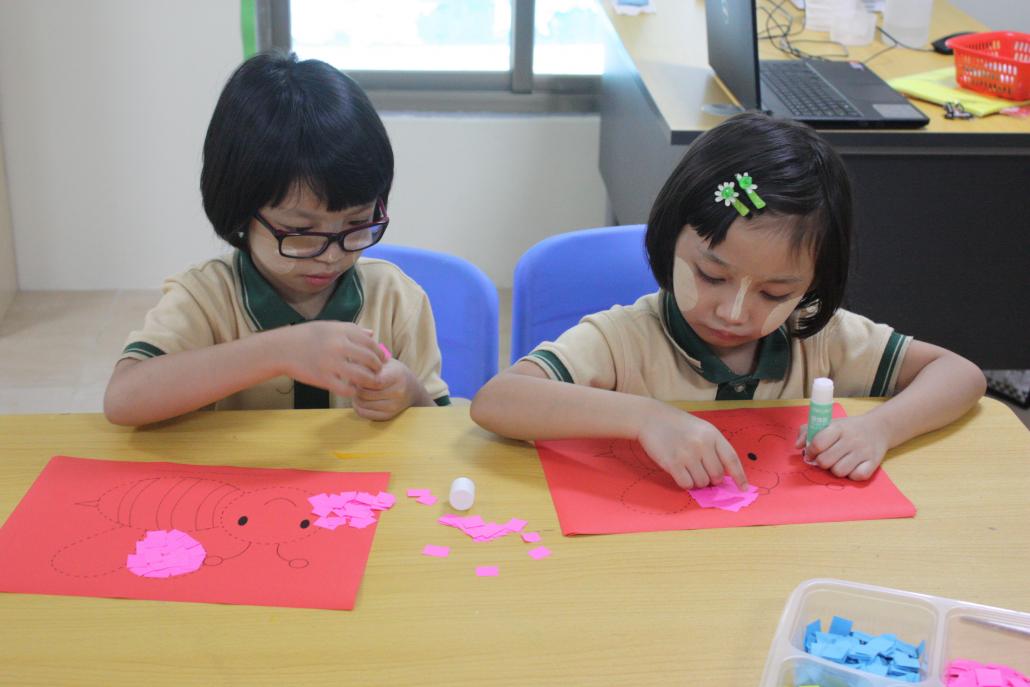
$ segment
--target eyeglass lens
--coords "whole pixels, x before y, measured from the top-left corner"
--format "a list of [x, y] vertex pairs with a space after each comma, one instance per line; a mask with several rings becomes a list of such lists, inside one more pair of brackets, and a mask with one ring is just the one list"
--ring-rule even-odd
[[[340, 240], [329, 237], [319, 236], [291, 235], [283, 238], [281, 242], [281, 250], [283, 255], [291, 257], [309, 257], [317, 255], [325, 251], [328, 247], [330, 242]], [[351, 233], [345, 234], [342, 239], [342, 247], [347, 251], [359, 251], [376, 243], [385, 229], [385, 224], [376, 224]]]

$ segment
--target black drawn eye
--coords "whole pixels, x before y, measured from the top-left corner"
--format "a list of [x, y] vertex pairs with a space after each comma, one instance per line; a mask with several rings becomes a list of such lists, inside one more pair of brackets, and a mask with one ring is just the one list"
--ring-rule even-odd
[[748, 459], [753, 460], [751, 461], [756, 461], [759, 459], [758, 458], [756, 454], [752, 452], [748, 452], [747, 455]]
[[245, 516], [241, 516], [238, 520], [238, 526], [242, 526], [246, 525], [248, 521], [248, 517], [244, 515]]
[[307, 519], [305, 519], [300, 522], [300, 528], [305, 529], [309, 527], [311, 522]]

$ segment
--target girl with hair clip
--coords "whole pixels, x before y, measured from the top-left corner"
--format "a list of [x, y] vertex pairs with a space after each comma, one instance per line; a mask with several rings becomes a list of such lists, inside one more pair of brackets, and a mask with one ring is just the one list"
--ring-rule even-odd
[[[864, 415], [835, 420], [812, 439], [806, 458], [839, 477], [869, 480], [888, 449], [959, 418], [985, 392], [985, 377], [975, 365], [950, 351], [912, 338], [840, 308], [847, 278], [852, 222], [851, 185], [840, 157], [809, 127], [757, 113], [743, 113], [704, 133], [693, 143], [660, 192], [650, 213], [645, 240], [650, 267], [661, 289], [632, 304], [588, 316], [553, 342], [544, 342], [481, 389], [472, 403], [472, 418], [483, 427], [505, 436], [527, 440], [585, 437], [637, 439], [651, 458], [685, 489], [709, 486], [729, 474], [743, 489], [746, 479], [734, 449], [714, 426], [662, 401], [804, 398], [814, 378], [832, 377], [839, 396], [891, 396], [890, 400]], [[805, 427], [800, 428], [797, 447], [803, 446]]]
[[148, 313], [141, 329], [131, 333], [106, 390], [103, 412], [112, 423], [128, 425], [151, 423], [205, 407], [221, 409], [351, 407], [362, 417], [385, 421], [409, 407], [449, 403], [430, 307], [424, 291], [394, 265], [380, 260], [359, 260], [362, 251], [380, 240], [388, 225], [387, 204], [393, 177], [393, 153], [385, 128], [366, 95], [354, 81], [326, 63], [278, 53], [264, 53], [245, 61], [228, 80], [216, 105], [204, 144], [201, 186], [204, 208], [217, 234], [236, 249], [232, 254], [208, 261], [166, 280], [160, 302]]

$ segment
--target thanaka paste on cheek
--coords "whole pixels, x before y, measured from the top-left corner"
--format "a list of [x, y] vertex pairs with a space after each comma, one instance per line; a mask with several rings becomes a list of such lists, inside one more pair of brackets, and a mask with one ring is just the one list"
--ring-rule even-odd
[[685, 313], [691, 311], [698, 303], [698, 290], [695, 273], [686, 261], [677, 256], [674, 261], [673, 272], [673, 290], [676, 302], [681, 312]]
[[779, 304], [770, 311], [761, 329], [761, 336], [766, 336], [783, 324], [804, 297], [799, 295], [798, 297]]

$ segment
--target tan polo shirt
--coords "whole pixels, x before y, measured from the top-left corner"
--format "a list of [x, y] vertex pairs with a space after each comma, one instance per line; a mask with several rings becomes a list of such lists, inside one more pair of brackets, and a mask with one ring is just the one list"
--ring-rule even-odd
[[[242, 338], [282, 326], [304, 323], [306, 319], [285, 303], [255, 267], [249, 255], [238, 251], [198, 265], [165, 281], [161, 300], [146, 316], [142, 329], [130, 333], [122, 357], [142, 360], [165, 354], [197, 349]], [[341, 276], [331, 297], [315, 319], [351, 322], [373, 331], [375, 338], [386, 346], [395, 357], [411, 369], [438, 405], [449, 405], [448, 389], [441, 377], [441, 360], [430, 303], [421, 287], [390, 262], [362, 257], [355, 266]], [[215, 409], [254, 409], [350, 407], [350, 399], [279, 376], [214, 403]]]
[[806, 398], [810, 393], [812, 379], [825, 376], [834, 379], [836, 396], [885, 396], [893, 394], [897, 374], [911, 338], [895, 333], [892, 328], [844, 310], [838, 310], [827, 325], [816, 334], [804, 340], [788, 336], [786, 325], [762, 339], [754, 372], [742, 376], [732, 372], [688, 326], [671, 293], [660, 291], [642, 297], [631, 306], [620, 306], [588, 316], [553, 342], [544, 342], [524, 358], [537, 364], [553, 379], [671, 401]]

